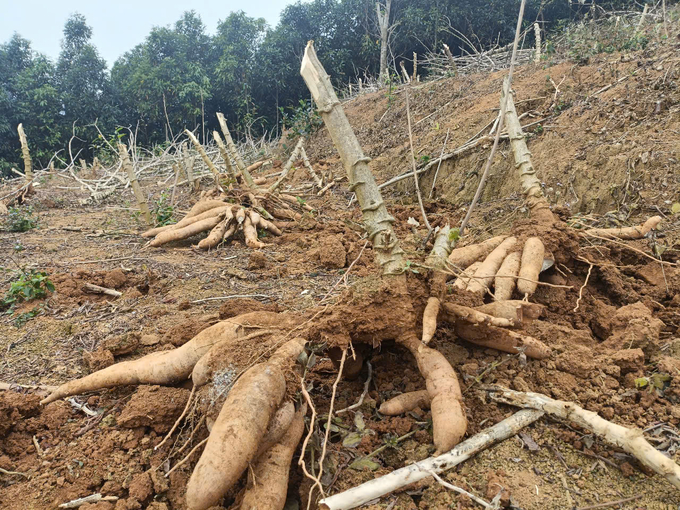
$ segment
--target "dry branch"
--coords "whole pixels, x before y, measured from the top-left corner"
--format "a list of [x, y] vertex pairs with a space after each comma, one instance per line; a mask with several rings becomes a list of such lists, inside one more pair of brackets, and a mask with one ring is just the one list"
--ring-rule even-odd
[[206, 153], [204, 149], [193, 133], [187, 129], [185, 129], [185, 133], [191, 141], [194, 146], [199, 153], [203, 161], [209, 169], [213, 175], [217, 178], [219, 177], [219, 173], [215, 166]]
[[666, 478], [671, 484], [680, 490], [680, 466], [664, 455], [645, 440], [641, 431], [637, 429], [630, 429], [613, 423], [602, 418], [596, 413], [584, 409], [571, 402], [555, 400], [539, 393], [519, 392], [496, 386], [487, 388], [493, 400], [518, 407], [536, 409], [576, 424], [591, 431], [611, 444], [622, 449], [636, 458], [640, 463]]
[[152, 225], [152, 220], [151, 215], [142, 190], [129, 157], [127, 149], [125, 145], [119, 142], [118, 145], [118, 150], [123, 168], [127, 174], [138, 204], [140, 210], [144, 216], [147, 224]]
[[228, 129], [224, 115], [218, 111], [217, 117], [229, 151], [247, 185], [252, 189], [256, 189], [257, 187], [254, 183], [252, 177], [249, 172], [235, 145]]
[[429, 472], [442, 473], [471, 458], [481, 451], [497, 443], [512, 437], [523, 428], [536, 421], [543, 416], [544, 412], [523, 410], [459, 444], [449, 452], [437, 457], [432, 457], [416, 463], [394, 471], [386, 475], [369, 481], [359, 486], [323, 499], [320, 503], [320, 508], [327, 510], [346, 510], [355, 508], [375, 499], [398, 490], [406, 486], [431, 476]]

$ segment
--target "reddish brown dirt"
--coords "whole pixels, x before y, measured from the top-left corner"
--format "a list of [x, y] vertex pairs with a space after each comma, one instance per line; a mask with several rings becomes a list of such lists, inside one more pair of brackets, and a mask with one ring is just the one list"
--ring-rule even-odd
[[[57, 289], [47, 300], [26, 303], [0, 320], [0, 382], [55, 385], [85, 374], [96, 368], [180, 345], [216, 321], [255, 311], [248, 324], [280, 330], [276, 334], [237, 345], [223, 358], [239, 370], [268, 355], [285, 335], [306, 335], [311, 348], [305, 382], [320, 418], [328, 413], [338, 358], [328, 347], [352, 345], [358, 355], [371, 363], [374, 375], [362, 407], [335, 417], [322, 481], [329, 494], [343, 490], [433, 454], [430, 411], [422, 408], [398, 417], [385, 417], [376, 412], [383, 400], [425, 387], [411, 354], [391, 340], [419, 321], [429, 293], [426, 270], [417, 265], [427, 254], [421, 247], [426, 231], [407, 224], [409, 217], [422, 220], [406, 184], [395, 188], [388, 203], [410, 264], [405, 287], [378, 279], [370, 245], [366, 246], [358, 208], [349, 208], [345, 182], [324, 198], [305, 197], [318, 211], [284, 228], [284, 235], [266, 240], [272, 244], [255, 253], [238, 242], [207, 253], [191, 249], [196, 238], [157, 250], [143, 249], [142, 226], [115, 197], [100, 207], [83, 208], [77, 204], [82, 194], [56, 188], [67, 182], [45, 181], [30, 199], [38, 211], [40, 230], [0, 236], [2, 267], [30, 266], [47, 272]], [[555, 213], [564, 223], [540, 228], [525, 218], [506, 148], [496, 164], [467, 241], [512, 230], [520, 239], [539, 233], [557, 261], [540, 279], [570, 288], [541, 286], [531, 299], [546, 306], [544, 314], [525, 331], [552, 347], [552, 358], [536, 361], [473, 346], [457, 338], [451, 324], [441, 323], [432, 344], [446, 356], [459, 376], [471, 435], [510, 415], [514, 409], [489, 402], [480, 385], [494, 383], [572, 401], [618, 424], [649, 430], [645, 436], [678, 460], [677, 428], [680, 424], [680, 271], [677, 266], [660, 266], [654, 254], [662, 250], [665, 261], [678, 264], [680, 225], [666, 202], [679, 201], [677, 90], [654, 85], [674, 68], [663, 51], [573, 68], [571, 64], [520, 68], [515, 87], [519, 100], [546, 96], [519, 108], [557, 115], [528, 141]], [[213, 419], [229, 385], [228, 370], [218, 384], [198, 390], [197, 405], [162, 449], [154, 450], [185, 407], [189, 389], [146, 386], [109, 389], [42, 406], [33, 390], [0, 391], [0, 468], [27, 475], [0, 475], [0, 508], [46, 510], [72, 499], [96, 493], [120, 498], [116, 503], [99, 503], [88, 508], [183, 510], [184, 490], [197, 456], [167, 477], [163, 475], [208, 435], [202, 413]], [[643, 469], [634, 459], [575, 426], [543, 419], [517, 436], [483, 453], [445, 475], [446, 480], [490, 500], [502, 484], [504, 502], [528, 510], [581, 507], [641, 494], [642, 498], [624, 508], [665, 509], [680, 505], [680, 496], [667, 482]], [[438, 156], [447, 129], [451, 130], [449, 149], [461, 144], [494, 117], [501, 74], [427, 83], [412, 91], [415, 122], [436, 113], [414, 127], [418, 155]], [[365, 95], [345, 107], [380, 181], [408, 169], [403, 91], [398, 91], [388, 113], [385, 94]], [[488, 151], [481, 149], [442, 166], [436, 199], [424, 204], [432, 225], [459, 224]], [[475, 508], [469, 500], [428, 481], [369, 505], [371, 509]], [[666, 216], [657, 237], [619, 244], [584, 239], [565, 225], [633, 223], [659, 211]], [[307, 147], [314, 166], [340, 175], [341, 165], [323, 130]], [[366, 363], [338, 384], [335, 410], [355, 404], [369, 372]], [[310, 485], [297, 464], [298, 452], [293, 462], [289, 488], [291, 505], [305, 506]], [[639, 71], [625, 82], [586, 102], [585, 97], [633, 68]], [[305, 458], [319, 458], [325, 429], [318, 423]], [[119, 299], [82, 291], [85, 282], [120, 290]], [[566, 78], [556, 104], [545, 73]], [[350, 463], [383, 447], [370, 468], [353, 469]], [[198, 198], [183, 187], [178, 190], [179, 206], [186, 211]], [[38, 316], [21, 325], [14, 319], [40, 305]], [[297, 396], [300, 381], [289, 373], [288, 397]], [[450, 298], [467, 305], [485, 299], [457, 294]], [[577, 299], [591, 262], [594, 266], [577, 309]], [[662, 94], [665, 106], [659, 114], [648, 109]], [[223, 502], [228, 507], [244, 484], [239, 484]], [[356, 445], [342, 445], [352, 432], [361, 436]], [[157, 195], [162, 191], [151, 180], [141, 183]], [[604, 218], [584, 213], [615, 211]], [[3, 290], [10, 284], [12, 273], [5, 273]], [[308, 177], [297, 171], [292, 183]], [[421, 182], [429, 192], [430, 175]], [[84, 403], [95, 416], [78, 409]]]

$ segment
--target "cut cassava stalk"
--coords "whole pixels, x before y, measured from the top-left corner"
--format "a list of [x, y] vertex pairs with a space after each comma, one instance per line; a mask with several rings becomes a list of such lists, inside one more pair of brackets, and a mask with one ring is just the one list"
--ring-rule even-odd
[[24, 131], [22, 122], [17, 126], [17, 130], [19, 137], [22, 151], [22, 155], [24, 163], [24, 173], [26, 181], [29, 182], [33, 179], [32, 162], [28, 145], [27, 138]]
[[189, 153], [188, 147], [188, 143], [182, 143], [181, 146], [182, 160], [186, 173], [188, 182], [193, 189], [196, 190], [198, 189], [200, 183], [200, 179], [194, 178], [193, 171], [194, 163], [194, 159]]
[[251, 175], [248, 170], [235, 145], [232, 138], [226, 123], [225, 117], [222, 113], [218, 112], [217, 117], [229, 151], [247, 185], [252, 189], [256, 189], [257, 187], [254, 183]]
[[452, 303], [442, 303], [442, 307], [444, 314], [444, 318], [451, 322], [455, 323], [459, 319], [472, 324], [482, 324], [500, 327], [512, 327], [516, 325], [514, 321], [506, 318], [499, 318], [472, 308]]
[[236, 173], [232, 164], [231, 159], [228, 153], [224, 143], [218, 132], [215, 130], [213, 133], [213, 137], [218, 147], [220, 153], [225, 164], [225, 167], [230, 178], [234, 180], [236, 179]]
[[459, 444], [450, 451], [437, 457], [432, 457], [396, 470], [390, 473], [338, 494], [333, 495], [320, 501], [320, 508], [324, 510], [347, 510], [358, 507], [377, 498], [391, 493], [431, 476], [430, 472], [441, 473], [451, 469], [474, 456], [481, 451], [495, 444], [512, 437], [525, 427], [533, 423], [542, 417], [544, 413], [540, 411], [530, 410], [522, 410]]
[[312, 178], [315, 182], [318, 188], [323, 188], [323, 180], [318, 176], [310, 162], [303, 145], [300, 151], [300, 156], [303, 161], [305, 167]]
[[347, 119], [327, 74], [317, 57], [311, 40], [305, 50], [300, 72], [315, 101], [335, 146], [339, 153], [347, 173], [351, 191], [355, 191], [363, 216], [364, 224], [374, 248], [377, 263], [382, 267], [383, 274], [401, 274], [404, 268], [403, 253], [393, 227], [394, 218], [388, 213], [373, 175], [368, 166], [369, 159], [365, 155]]
[[455, 333], [462, 339], [474, 344], [508, 353], [516, 354], [523, 351], [528, 357], [536, 359], [544, 359], [549, 358], [552, 352], [551, 348], [535, 338], [518, 333], [514, 331], [503, 328], [480, 324], [472, 324], [461, 321], [455, 322]]
[[507, 236], [498, 236], [489, 239], [481, 243], [454, 249], [448, 257], [448, 262], [460, 270], [468, 267], [474, 263], [487, 256], [504, 241]]
[[476, 310], [500, 318], [504, 318], [513, 321], [516, 326], [528, 326], [541, 315], [545, 307], [540, 304], [517, 300], [507, 300], [505, 301], [497, 301], [477, 307]]
[[522, 251], [520, 271], [519, 272], [519, 278], [517, 282], [517, 289], [521, 296], [531, 296], [537, 290], [539, 275], [542, 269], [545, 252], [544, 244], [539, 237], [529, 237], [526, 241]]
[[261, 455], [254, 464], [250, 473], [248, 486], [240, 506], [240, 510], [283, 510], [286, 504], [290, 466], [295, 452], [304, 431], [304, 412], [305, 408], [301, 408], [293, 417], [290, 426], [281, 440], [274, 445]]
[[589, 229], [584, 232], [587, 235], [614, 238], [625, 240], [632, 240], [644, 238], [649, 232], [657, 228], [662, 220], [661, 216], [655, 216], [648, 219], [644, 224], [632, 227], [612, 228], [601, 228]]
[[406, 347], [416, 359], [420, 373], [425, 378], [427, 390], [431, 400], [431, 408], [434, 442], [437, 452], [441, 453], [450, 449], [461, 441], [467, 429], [467, 420], [460, 388], [456, 374], [448, 361], [440, 352], [423, 345], [413, 333], [407, 333], [397, 341]]
[[68, 382], [60, 386], [40, 403], [46, 404], [65, 397], [105, 388], [135, 384], [171, 384], [188, 379], [194, 366], [203, 355], [207, 353], [214, 344], [221, 340], [243, 336], [242, 327], [239, 321], [240, 317], [247, 317], [252, 314], [247, 314], [228, 321], [223, 321], [204, 330], [180, 347], [170, 351], [156, 352], [133, 361], [118, 363], [79, 379]]
[[634, 456], [640, 463], [666, 478], [671, 484], [680, 490], [680, 467], [645, 440], [641, 431], [637, 429], [631, 429], [615, 424], [600, 417], [597, 413], [586, 410], [571, 402], [555, 400], [542, 394], [526, 392], [519, 392], [497, 386], [493, 386], [488, 389], [493, 400], [518, 407], [535, 409], [568, 421], [591, 431], [611, 444]]
[[118, 147], [119, 156], [124, 170], [127, 174], [140, 210], [144, 216], [146, 223], [150, 225], [152, 221], [150, 212], [142, 190], [129, 157], [126, 146], [119, 142]]
[[507, 255], [500, 267], [494, 281], [494, 300], [499, 301], [510, 300], [517, 284], [516, 276], [519, 274], [521, 265], [522, 255], [520, 252], [513, 252]]
[[536, 176], [536, 171], [532, 164], [529, 152], [515, 106], [512, 92], [506, 77], [503, 83], [501, 98], [502, 105], [507, 94], [507, 107], [505, 121], [515, 161], [515, 165], [519, 172], [520, 183], [531, 213], [532, 218], [545, 222], [552, 222], [554, 219], [548, 203], [543, 194], [540, 181]]
[[425, 408], [430, 408], [431, 400], [428, 390], [420, 390], [411, 392], [404, 393], [382, 403], [379, 409], [379, 413], [389, 416], [394, 416], [406, 413], [418, 407]]
[[284, 167], [278, 180], [271, 185], [267, 190], [268, 193], [271, 193], [275, 191], [287, 177], [294, 163], [298, 160], [300, 156], [300, 152], [303, 148], [304, 138], [301, 137], [297, 143], [294, 149]]
[[187, 129], [185, 129], [185, 133], [191, 141], [201, 157], [203, 161], [209, 169], [213, 175], [217, 178], [219, 177], [219, 172], [213, 163], [209, 158], [203, 147], [193, 133]]
[[486, 292], [493, 282], [499, 269], [507, 255], [515, 249], [517, 241], [516, 237], [508, 237], [501, 242], [485, 259], [475, 272], [474, 277], [470, 279], [467, 289], [470, 292], [480, 294]]

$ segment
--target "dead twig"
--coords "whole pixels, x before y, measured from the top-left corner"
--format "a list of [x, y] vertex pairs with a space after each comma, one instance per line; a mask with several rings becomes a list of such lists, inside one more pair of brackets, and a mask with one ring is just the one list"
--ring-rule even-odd
[[589, 263], [589, 267], [587, 275], [583, 285], [579, 288], [579, 293], [575, 308], [574, 307], [573, 312], [575, 312], [579, 309], [581, 298], [582, 300], [582, 294], [584, 289], [587, 285], [591, 274], [591, 272], [594, 266], [592, 263]]
[[421, 213], [423, 217], [424, 223], [428, 231], [428, 238], [433, 230], [428, 220], [424, 207], [417, 174], [412, 132], [410, 110], [408, 87], [405, 91], [408, 131], [411, 155], [414, 181]]

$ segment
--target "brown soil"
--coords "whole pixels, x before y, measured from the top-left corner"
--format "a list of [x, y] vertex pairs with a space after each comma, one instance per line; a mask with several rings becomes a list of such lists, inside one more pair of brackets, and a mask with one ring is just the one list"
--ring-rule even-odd
[[[290, 225], [264, 249], [254, 252], [237, 242], [207, 253], [192, 249], [193, 238], [163, 249], [144, 249], [143, 225], [113, 197], [99, 207], [79, 207], [82, 193], [57, 188], [68, 183], [47, 179], [30, 199], [38, 211], [41, 229], [0, 237], [2, 267], [30, 266], [47, 272], [57, 289], [49, 298], [24, 304], [0, 320], [0, 382], [57, 385], [106, 365], [177, 347], [213, 323], [248, 313], [247, 326], [276, 329], [274, 334], [239, 343], [225, 355], [219, 383], [199, 389], [196, 404], [165, 446], [155, 450], [186, 405], [189, 389], [152, 386], [122, 387], [39, 406], [39, 390], [0, 391], [0, 468], [27, 475], [0, 475], [0, 508], [43, 510], [97, 492], [120, 500], [81, 508], [183, 510], [184, 490], [197, 456], [167, 477], [163, 475], [205, 437], [234, 374], [269, 355], [286, 337], [305, 336], [311, 349], [305, 381], [319, 416], [327, 415], [337, 370], [337, 349], [349, 346], [372, 365], [372, 381], [362, 407], [334, 419], [323, 481], [329, 494], [341, 491], [433, 454], [431, 414], [422, 408], [395, 418], [376, 412], [382, 401], [426, 386], [409, 352], [392, 341], [419, 320], [429, 294], [426, 270], [418, 266], [430, 248], [421, 249], [426, 230], [408, 225], [409, 216], [421, 221], [407, 181], [389, 191], [388, 206], [411, 265], [403, 284], [390, 283], [377, 277], [371, 246], [366, 246], [358, 208], [348, 206], [346, 182], [323, 198], [304, 197], [318, 212]], [[540, 279], [570, 288], [541, 286], [531, 300], [546, 306], [544, 314], [525, 331], [553, 348], [552, 357], [538, 362], [474, 346], [456, 338], [453, 326], [442, 322], [431, 345], [445, 354], [460, 377], [471, 436], [515, 411], [489, 401], [480, 385], [494, 383], [572, 401], [619, 424], [648, 430], [646, 437], [678, 461], [680, 413], [680, 225], [668, 207], [680, 198], [678, 89], [666, 84], [677, 79], [667, 47], [622, 58], [610, 56], [589, 66], [526, 67], [517, 71], [517, 101], [542, 97], [519, 105], [519, 113], [536, 110], [536, 118], [554, 115], [528, 142], [559, 223], [547, 227], [526, 219], [509, 155], [503, 145], [466, 242], [512, 230], [520, 239], [539, 234], [557, 261]], [[504, 502], [526, 510], [580, 507], [642, 495], [624, 508], [665, 509], [680, 505], [679, 492], [624, 453], [571, 424], [542, 419], [518, 436], [482, 453], [444, 476], [448, 481], [490, 500], [502, 485]], [[415, 122], [414, 134], [417, 154], [436, 157], [450, 128], [449, 150], [461, 144], [496, 116], [501, 73], [422, 84], [412, 90]], [[384, 93], [364, 95], [344, 106], [380, 181], [409, 169], [403, 90], [398, 90], [390, 107]], [[489, 151], [481, 148], [442, 165], [435, 200], [425, 200], [432, 225], [459, 224]], [[373, 509], [473, 508], [473, 502], [426, 480], [366, 507]], [[660, 211], [665, 217], [657, 237], [618, 244], [584, 239], [565, 224], [634, 224]], [[354, 363], [338, 385], [335, 410], [357, 402], [368, 373], [367, 363]], [[342, 175], [342, 166], [323, 129], [307, 146], [312, 165]], [[297, 454], [290, 473], [289, 500], [305, 507], [310, 484], [297, 465]], [[389, 443], [374, 459], [376, 470], [351, 468], [351, 462]], [[122, 291], [120, 299], [83, 291], [84, 282]], [[634, 69], [636, 75], [587, 102], [585, 97]], [[198, 198], [183, 187], [177, 190], [180, 209], [187, 210]], [[318, 460], [325, 430], [316, 428], [310, 446]], [[478, 304], [486, 298], [451, 293], [449, 298], [463, 304]], [[557, 101], [545, 74], [565, 78]], [[299, 378], [288, 377], [288, 397], [299, 393]], [[21, 325], [15, 318], [35, 308], [38, 315]], [[349, 432], [361, 435], [355, 446], [342, 446]], [[151, 178], [141, 185], [158, 196], [161, 190]], [[425, 175], [421, 186], [429, 193], [432, 175]], [[654, 254], [662, 251], [667, 263], [662, 269]], [[223, 501], [231, 506], [242, 484]], [[591, 262], [594, 266], [576, 307]], [[2, 286], [6, 289], [13, 276], [7, 272]], [[298, 171], [292, 183], [307, 177]], [[652, 383], [639, 388], [642, 377]]]

